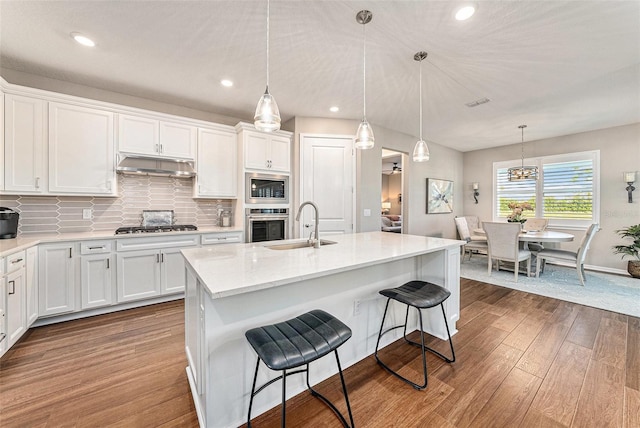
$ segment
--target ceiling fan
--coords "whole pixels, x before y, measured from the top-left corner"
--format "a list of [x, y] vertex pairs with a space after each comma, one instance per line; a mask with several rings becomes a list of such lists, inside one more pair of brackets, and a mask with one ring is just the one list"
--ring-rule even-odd
[[392, 168], [390, 169], [383, 169], [383, 171], [382, 172], [387, 175], [402, 173], [402, 169], [400, 166], [399, 167], [397, 162], [394, 162]]

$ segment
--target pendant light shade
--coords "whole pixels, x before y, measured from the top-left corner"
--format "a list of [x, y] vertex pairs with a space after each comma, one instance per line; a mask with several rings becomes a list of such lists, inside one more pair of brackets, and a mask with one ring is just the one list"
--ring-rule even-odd
[[267, 17], [266, 52], [266, 87], [265, 92], [259, 100], [254, 117], [254, 124], [256, 129], [260, 131], [271, 132], [276, 131], [280, 129], [281, 120], [278, 107], [274, 97], [269, 92], [269, 47], [270, 25], [270, 2], [267, 0]]
[[428, 161], [430, 157], [429, 148], [423, 138], [423, 116], [422, 93], [422, 61], [427, 58], [428, 52], [420, 51], [414, 55], [414, 59], [420, 63], [419, 86], [419, 103], [420, 107], [419, 111], [420, 133], [420, 137], [414, 148], [413, 155], [413, 162], [423, 162]]
[[525, 166], [524, 163], [524, 135], [523, 137], [524, 129], [528, 125], [521, 125], [517, 127], [522, 130], [521, 131], [522, 138], [521, 143], [521, 166], [509, 168], [507, 172], [508, 176], [508, 181], [515, 181], [538, 180], [538, 166]]
[[373, 131], [366, 118], [366, 38], [365, 25], [372, 20], [372, 13], [367, 10], [362, 10], [356, 14], [356, 21], [363, 26], [364, 49], [363, 50], [363, 118], [357, 130], [355, 141], [355, 147], [358, 149], [369, 149], [374, 147], [375, 139]]

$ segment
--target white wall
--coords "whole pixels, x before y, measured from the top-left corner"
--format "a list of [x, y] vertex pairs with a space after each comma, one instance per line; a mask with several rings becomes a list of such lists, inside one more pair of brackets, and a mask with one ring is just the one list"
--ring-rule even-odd
[[[637, 189], [634, 193], [634, 202], [630, 205], [627, 200], [626, 184], [621, 180], [624, 171], [640, 171], [640, 123], [629, 125], [570, 135], [525, 143], [525, 156], [534, 157], [592, 150], [600, 150], [600, 180], [601, 184], [600, 217], [600, 231], [596, 235], [592, 243], [586, 260], [587, 264], [610, 270], [626, 271], [626, 262], [612, 252], [612, 246], [623, 242], [614, 231], [630, 225], [640, 224], [640, 183], [636, 183]], [[464, 153], [464, 214], [477, 215], [481, 220], [490, 221], [492, 217], [492, 178], [493, 162], [506, 160], [521, 159], [521, 144], [513, 145]], [[575, 250], [584, 234], [584, 231], [566, 231], [577, 235], [573, 243], [562, 244], [562, 248]], [[480, 188], [479, 204], [474, 204], [471, 182], [479, 182]]]
[[[463, 153], [430, 142], [431, 161], [423, 163], [413, 163], [409, 157], [403, 163], [404, 189], [402, 193], [406, 208], [403, 219], [406, 233], [419, 235], [440, 236], [455, 239], [456, 233], [453, 217], [463, 214], [463, 194], [458, 190], [463, 178]], [[417, 138], [372, 124], [377, 142], [372, 150], [357, 150], [356, 163], [356, 186], [357, 190], [356, 203], [356, 228], [358, 232], [380, 230], [380, 199], [382, 191], [381, 177], [382, 163], [381, 147], [411, 155]], [[321, 134], [354, 135], [360, 121], [354, 120], [297, 117], [284, 124], [283, 128], [294, 132], [293, 169], [297, 178], [299, 169], [299, 134]], [[426, 177], [444, 179], [454, 181], [454, 212], [450, 214], [426, 214]], [[364, 209], [371, 209], [371, 217], [363, 217]], [[300, 201], [294, 200], [293, 206], [297, 206]]]

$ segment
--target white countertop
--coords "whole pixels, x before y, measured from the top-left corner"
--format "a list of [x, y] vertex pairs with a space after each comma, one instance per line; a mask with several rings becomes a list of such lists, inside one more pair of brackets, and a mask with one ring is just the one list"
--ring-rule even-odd
[[115, 235], [113, 231], [85, 232], [79, 233], [51, 234], [23, 234], [11, 239], [0, 239], [0, 258], [13, 253], [27, 249], [35, 245], [47, 243], [90, 240], [103, 239], [121, 239], [154, 237], [193, 234], [219, 233], [228, 232], [242, 232], [243, 228], [233, 227], [209, 227], [205, 228], [200, 228], [195, 231], [185, 231], [154, 233], [123, 234]]
[[340, 272], [451, 248], [457, 248], [464, 245], [464, 241], [382, 232], [369, 232], [365, 233], [327, 236], [321, 237], [338, 243], [317, 248], [302, 248], [287, 250], [272, 250], [265, 246], [305, 240], [295, 240], [246, 244], [232, 244], [210, 248], [197, 248], [181, 250], [188, 264], [192, 267], [200, 281], [207, 289], [212, 298], [221, 298], [273, 287]]

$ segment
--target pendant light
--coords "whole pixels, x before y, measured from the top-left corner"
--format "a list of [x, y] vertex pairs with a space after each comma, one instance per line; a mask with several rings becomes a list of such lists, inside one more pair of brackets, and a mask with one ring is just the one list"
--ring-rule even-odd
[[521, 167], [513, 167], [508, 169], [508, 181], [515, 181], [538, 180], [538, 166], [524, 166], [524, 129], [528, 125], [521, 125], [517, 127], [521, 130], [522, 137], [521, 142]]
[[365, 25], [372, 20], [372, 13], [367, 10], [362, 10], [356, 14], [356, 21], [363, 26], [364, 43], [363, 56], [363, 118], [357, 130], [355, 142], [355, 147], [359, 149], [369, 149], [373, 147], [375, 142], [375, 139], [373, 131], [366, 118], [366, 36]]
[[428, 52], [420, 51], [414, 55], [414, 59], [420, 63], [419, 84], [419, 94], [420, 98], [419, 102], [420, 108], [419, 112], [420, 116], [419, 118], [420, 126], [419, 135], [420, 137], [414, 148], [413, 155], [413, 162], [423, 162], [428, 161], [430, 157], [429, 148], [423, 138], [423, 112], [422, 89], [422, 61], [427, 58]]
[[271, 132], [279, 130], [281, 121], [279, 110], [274, 97], [269, 92], [269, 52], [270, 18], [270, 2], [267, 0], [267, 17], [266, 48], [266, 87], [265, 92], [260, 99], [255, 112], [254, 121], [255, 128], [260, 131]]

